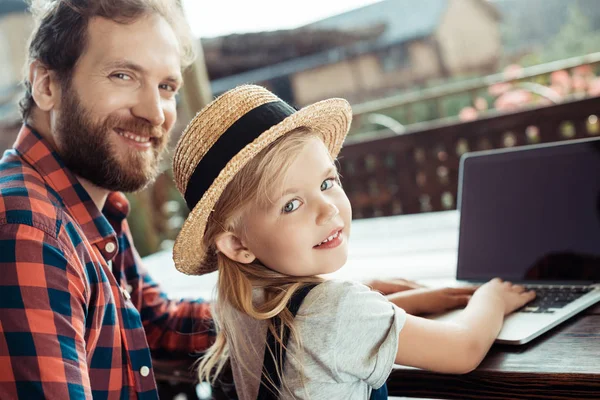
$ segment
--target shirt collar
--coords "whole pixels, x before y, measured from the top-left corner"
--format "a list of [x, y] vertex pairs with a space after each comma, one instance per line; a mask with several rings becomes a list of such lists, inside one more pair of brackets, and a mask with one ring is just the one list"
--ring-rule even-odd
[[67, 169], [57, 153], [52, 148], [48, 142], [28, 125], [23, 125], [15, 143], [14, 148], [28, 164], [38, 172], [42, 178], [58, 195], [59, 199], [82, 228], [87, 240], [93, 244], [100, 244], [100, 242], [109, 242], [116, 243], [116, 233], [111, 224], [116, 225], [121, 223], [126, 217], [129, 211], [129, 204], [123, 193], [115, 192], [109, 193], [103, 212], [99, 210], [87, 192], [73, 173]]

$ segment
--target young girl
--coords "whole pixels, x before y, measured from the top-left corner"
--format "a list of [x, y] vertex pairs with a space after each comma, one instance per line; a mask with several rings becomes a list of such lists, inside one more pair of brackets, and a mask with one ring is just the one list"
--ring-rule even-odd
[[477, 289], [460, 317], [452, 322], [431, 321], [410, 315], [380, 294], [358, 283], [324, 279], [321, 275], [336, 271], [346, 263], [351, 225], [351, 206], [341, 186], [334, 162], [350, 125], [351, 111], [349, 104], [341, 99], [324, 100], [297, 111], [265, 89], [257, 86], [241, 86], [222, 95], [196, 115], [180, 139], [174, 159], [175, 180], [191, 211], [174, 247], [174, 263], [182, 273], [199, 275], [218, 270], [218, 290], [214, 313], [218, 331], [216, 341], [200, 364], [200, 378], [206, 380], [215, 377], [227, 361], [231, 362], [237, 392], [241, 399], [273, 398], [288, 399], [364, 399], [387, 396], [384, 385], [394, 363], [448, 373], [465, 373], [474, 369], [484, 357], [501, 328], [504, 316], [530, 301], [535, 296], [521, 287], [495, 279]]

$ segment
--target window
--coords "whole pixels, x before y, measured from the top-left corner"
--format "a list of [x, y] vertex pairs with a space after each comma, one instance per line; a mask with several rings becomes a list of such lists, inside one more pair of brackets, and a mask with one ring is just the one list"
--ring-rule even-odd
[[402, 43], [393, 45], [386, 49], [381, 52], [380, 57], [380, 61], [382, 68], [385, 72], [389, 72], [408, 67], [410, 63], [409, 55], [405, 44]]

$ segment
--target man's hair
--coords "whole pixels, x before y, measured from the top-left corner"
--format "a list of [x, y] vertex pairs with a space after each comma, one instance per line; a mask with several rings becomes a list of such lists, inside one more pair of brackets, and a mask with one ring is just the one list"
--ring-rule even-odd
[[177, 0], [32, 0], [30, 9], [34, 19], [35, 27], [30, 38], [24, 78], [25, 94], [19, 104], [23, 121], [27, 120], [35, 103], [32, 96], [31, 85], [28, 76], [29, 66], [33, 61], [37, 60], [50, 70], [55, 72], [60, 83], [64, 85], [70, 81], [72, 71], [87, 44], [87, 28], [90, 20], [95, 17], [101, 17], [122, 24], [132, 23], [142, 17], [157, 14], [164, 18], [174, 30], [180, 45], [182, 69], [188, 66], [193, 62], [195, 56], [193, 39], [187, 23], [181, 11], [181, 6]]

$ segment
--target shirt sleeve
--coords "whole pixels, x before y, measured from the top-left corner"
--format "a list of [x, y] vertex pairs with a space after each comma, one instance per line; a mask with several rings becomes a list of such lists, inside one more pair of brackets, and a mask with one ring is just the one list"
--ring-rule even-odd
[[339, 289], [341, 293], [340, 300], [336, 309], [335, 324], [332, 328], [334, 333], [334, 360], [335, 369], [342, 380], [344, 375], [352, 375], [366, 382], [371, 386], [377, 389], [384, 384], [392, 369], [397, 351], [399, 334], [405, 321], [406, 316], [404, 311], [393, 304], [380, 294], [361, 284], [348, 282], [344, 282]]
[[92, 399], [84, 341], [87, 288], [82, 266], [77, 259], [63, 250], [58, 240], [43, 229], [21, 224], [5, 224], [0, 227], [0, 398], [37, 399]]
[[158, 283], [153, 280], [146, 270], [141, 259], [133, 247], [132, 250], [136, 269], [139, 277], [137, 286], [139, 291], [138, 296], [139, 302], [136, 306], [140, 312], [143, 326], [144, 326], [149, 346], [155, 358], [164, 359], [174, 359], [189, 358], [190, 353], [204, 352], [214, 341], [216, 333], [210, 310], [210, 304], [202, 299], [189, 300], [185, 299], [177, 300], [169, 299], [161, 289]]

